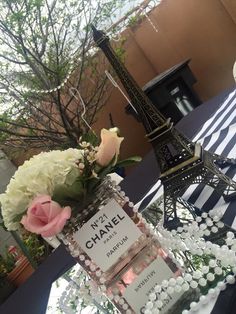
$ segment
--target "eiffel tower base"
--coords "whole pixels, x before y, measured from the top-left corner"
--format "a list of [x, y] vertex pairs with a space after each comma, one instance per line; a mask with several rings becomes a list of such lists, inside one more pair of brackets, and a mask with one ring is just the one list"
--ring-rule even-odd
[[182, 196], [191, 184], [203, 184], [212, 187], [219, 195], [223, 197], [226, 202], [236, 199], [236, 182], [235, 182], [221, 172], [217, 165], [221, 158], [220, 156], [217, 157], [206, 151], [201, 148], [201, 157], [175, 172], [174, 170], [171, 175], [169, 174], [160, 177], [164, 188], [164, 226], [168, 229], [175, 229], [182, 224], [177, 212], [180, 205], [181, 206], [187, 209], [194, 218], [201, 213], [200, 210], [190, 203], [184, 200]]

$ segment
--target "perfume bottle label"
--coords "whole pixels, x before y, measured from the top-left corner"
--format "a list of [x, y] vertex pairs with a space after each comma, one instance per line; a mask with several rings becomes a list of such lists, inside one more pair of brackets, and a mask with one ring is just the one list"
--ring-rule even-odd
[[140, 230], [115, 200], [112, 200], [100, 210], [74, 234], [74, 239], [78, 242], [80, 246], [88, 255], [105, 273], [111, 266], [115, 264], [121, 255], [127, 251], [138, 239], [142, 234]]
[[[123, 295], [127, 302], [132, 308], [136, 313], [143, 313], [142, 309], [143, 309], [145, 305], [149, 298], [149, 294], [153, 291], [156, 285], [161, 283], [164, 279], [168, 279], [174, 275], [173, 273], [164, 260], [159, 256], [146, 268], [140, 274], [126, 289]], [[181, 297], [182, 293], [174, 293], [163, 301], [163, 306], [160, 310], [160, 314], [164, 313]]]

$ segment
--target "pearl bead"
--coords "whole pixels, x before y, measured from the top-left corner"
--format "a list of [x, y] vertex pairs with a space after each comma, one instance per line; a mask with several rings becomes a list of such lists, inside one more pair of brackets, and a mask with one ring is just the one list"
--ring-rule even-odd
[[234, 233], [230, 231], [228, 232], [227, 233], [227, 238], [233, 239], [234, 237]]
[[201, 271], [197, 270], [193, 272], [193, 278], [198, 279], [199, 279], [203, 276], [202, 275]]
[[174, 278], [170, 278], [169, 283], [170, 286], [175, 286], [176, 282], [176, 279]]
[[92, 272], [96, 270], [96, 266], [92, 264], [90, 265], [90, 269]]
[[127, 304], [123, 304], [122, 307], [125, 311], [126, 310], [128, 309], [128, 305]]
[[167, 293], [169, 294], [173, 294], [174, 292], [174, 288], [170, 286], [167, 288]]
[[214, 260], [210, 260], [209, 262], [209, 266], [212, 268], [214, 268], [216, 265], [216, 261]]
[[208, 273], [207, 276], [206, 276], [208, 281], [212, 281], [216, 278], [215, 277], [213, 273]]
[[216, 215], [212, 217], [214, 222], [217, 222], [221, 219]]
[[207, 266], [203, 266], [201, 270], [203, 274], [207, 274], [209, 271], [209, 267]]
[[162, 308], [163, 304], [164, 303], [160, 300], [157, 300], [155, 304], [156, 304], [157, 308]]
[[176, 285], [175, 288], [175, 292], [180, 293], [182, 289], [180, 285]]
[[85, 260], [85, 265], [88, 266], [90, 265], [91, 261], [89, 260]]
[[226, 239], [226, 244], [229, 246], [233, 245], [234, 242], [233, 239], [229, 238]]
[[148, 309], [152, 309], [153, 307], [153, 302], [149, 302], [151, 301], [147, 302], [146, 306]]
[[182, 286], [183, 291], [188, 291], [189, 289], [190, 288], [188, 283], [184, 283]]
[[214, 225], [211, 229], [211, 230], [213, 233], [217, 233], [218, 232], [218, 228], [215, 226]]
[[176, 230], [172, 229], [174, 230], [171, 230], [172, 235], [176, 235], [177, 234]]
[[210, 232], [207, 228], [205, 231], [204, 229], [204, 235], [206, 236], [210, 236]]
[[207, 218], [208, 214], [204, 212], [204, 213], [201, 214], [202, 219], [203, 218]]
[[149, 299], [152, 301], [156, 300], [156, 294], [155, 293], [152, 293], [149, 295]]
[[198, 222], [201, 222], [202, 220], [203, 219], [199, 216], [197, 216], [195, 220]]
[[208, 293], [210, 296], [211, 297], [215, 297], [216, 296], [216, 292], [215, 289], [211, 288], [210, 288], [208, 292]]
[[186, 274], [184, 277], [185, 280], [189, 282], [192, 280], [192, 276], [190, 274]]
[[125, 304], [124, 303], [124, 299], [122, 298], [120, 298], [119, 303], [121, 305]]
[[216, 224], [218, 228], [223, 228], [224, 227], [224, 223], [221, 221], [220, 221]]
[[178, 285], [182, 285], [184, 282], [184, 281], [183, 277], [179, 276], [176, 280], [176, 281]]
[[208, 301], [205, 295], [200, 296], [200, 300], [199, 298], [200, 302], [204, 304], [208, 302]]
[[213, 223], [211, 219], [209, 218], [207, 218], [206, 221], [207, 226], [211, 227], [212, 225], [213, 227]]
[[217, 283], [217, 287], [222, 291], [226, 289], [226, 284], [222, 281]]
[[192, 309], [196, 308], [197, 304], [196, 302], [192, 302], [190, 305], [191, 310]]
[[95, 272], [97, 273], [95, 273], [97, 277], [100, 277], [102, 273], [99, 269], [98, 271]]
[[195, 281], [191, 281], [190, 284], [191, 288], [195, 289], [196, 287], [197, 289], [198, 283]]
[[206, 286], [207, 282], [205, 278], [200, 278], [199, 281], [199, 285], [203, 287]]
[[235, 277], [232, 275], [227, 275], [226, 278], [226, 282], [230, 284], [234, 284], [235, 282]]
[[79, 259], [82, 261], [86, 260], [85, 259], [85, 256], [83, 255], [79, 255]]
[[207, 227], [208, 226], [204, 223], [200, 225], [200, 230], [205, 230]]

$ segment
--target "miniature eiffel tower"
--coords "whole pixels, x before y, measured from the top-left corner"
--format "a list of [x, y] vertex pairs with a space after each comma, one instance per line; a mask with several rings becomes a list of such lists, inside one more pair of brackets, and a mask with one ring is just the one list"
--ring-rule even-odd
[[137, 84], [125, 67], [120, 61], [116, 55], [109, 42], [109, 37], [103, 32], [98, 30], [92, 25], [94, 41], [101, 49], [111, 64], [123, 85], [127, 93], [132, 104], [135, 108], [143, 124], [147, 134], [148, 141], [152, 144], [161, 174], [160, 179], [163, 185], [164, 191], [164, 226], [170, 228], [174, 228], [181, 223], [177, 215], [177, 203], [179, 203], [190, 211], [193, 216], [196, 216], [196, 208], [181, 197], [185, 191], [191, 184], [202, 183], [210, 186], [216, 190], [227, 202], [236, 196], [236, 183], [228, 177], [223, 174], [217, 166], [217, 162], [223, 163], [228, 163], [228, 159], [223, 158], [206, 151], [197, 143], [193, 143], [177, 130], [173, 126], [173, 124], [170, 119], [166, 119], [157, 109], [151, 101]]

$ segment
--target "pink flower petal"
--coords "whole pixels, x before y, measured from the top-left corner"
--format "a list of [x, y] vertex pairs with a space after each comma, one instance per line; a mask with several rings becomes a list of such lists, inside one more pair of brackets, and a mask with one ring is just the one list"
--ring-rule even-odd
[[67, 207], [63, 208], [57, 203], [51, 200], [51, 197], [46, 195], [42, 195], [36, 197], [30, 205], [27, 211], [27, 215], [22, 217], [21, 222], [28, 231], [45, 236], [52, 236], [56, 234], [62, 230], [66, 222], [71, 216], [71, 208], [67, 206]]
[[59, 215], [53, 219], [52, 224], [50, 227], [51, 228], [44, 228], [44, 229], [41, 233], [42, 236], [47, 237], [53, 236], [57, 234], [62, 231], [63, 228], [66, 223], [66, 222], [71, 216], [71, 208], [68, 206], [64, 208], [60, 215]]

